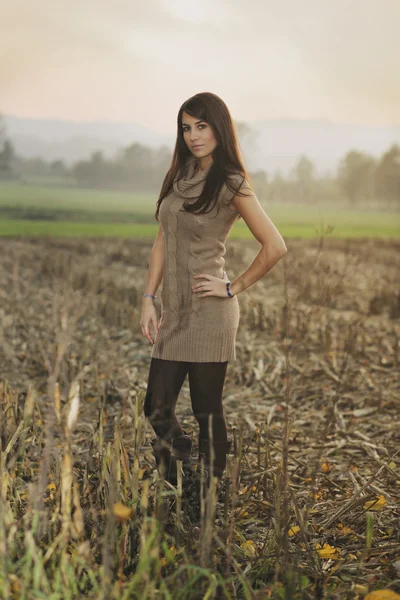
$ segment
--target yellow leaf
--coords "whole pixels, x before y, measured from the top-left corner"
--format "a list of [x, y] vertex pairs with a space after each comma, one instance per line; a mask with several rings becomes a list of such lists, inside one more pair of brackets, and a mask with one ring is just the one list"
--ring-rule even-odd
[[53, 483], [51, 483], [47, 485], [47, 489], [51, 491], [55, 491], [56, 489], [56, 485]]
[[332, 470], [333, 466], [333, 464], [327, 460], [323, 463], [321, 468], [324, 473], [328, 473]]
[[375, 500], [373, 500], [369, 501], [364, 504], [364, 508], [370, 510], [374, 511], [382, 509], [385, 504], [386, 504], [386, 500], [384, 496], [380, 495], [378, 495]]
[[340, 553], [340, 549], [331, 546], [327, 543], [325, 543], [322, 548], [318, 543], [316, 547], [317, 552], [321, 558], [326, 559], [334, 559], [338, 558]]
[[246, 542], [242, 542], [240, 546], [246, 556], [255, 556], [256, 552], [256, 549], [253, 541], [251, 540], [247, 540]]
[[133, 510], [134, 509], [130, 508], [119, 502], [118, 502], [113, 505], [113, 513], [118, 519], [123, 521], [128, 519], [132, 516]]
[[383, 589], [381, 590], [376, 590], [370, 593], [366, 596], [365, 596], [364, 600], [400, 600], [400, 594], [397, 593], [392, 590], [388, 589]]
[[325, 491], [320, 488], [319, 488], [317, 492], [314, 495], [315, 500], [318, 500], [325, 497]]
[[355, 531], [348, 526], [347, 526], [342, 523], [338, 523], [337, 527], [339, 528], [342, 534], [347, 535], [353, 533]]
[[300, 527], [296, 525], [296, 526], [291, 527], [288, 531], [288, 534], [291, 538], [292, 537], [300, 531]]

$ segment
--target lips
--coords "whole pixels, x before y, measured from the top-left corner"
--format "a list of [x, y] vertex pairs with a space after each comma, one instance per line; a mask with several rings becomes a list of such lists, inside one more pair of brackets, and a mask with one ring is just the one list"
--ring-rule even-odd
[[197, 149], [203, 146], [204, 145], [196, 145], [192, 146], [193, 149]]

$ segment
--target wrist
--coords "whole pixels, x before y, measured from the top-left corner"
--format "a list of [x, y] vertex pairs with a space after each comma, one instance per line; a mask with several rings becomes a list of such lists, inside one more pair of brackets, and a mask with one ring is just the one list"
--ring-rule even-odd
[[155, 295], [147, 294], [142, 296], [142, 303], [150, 302], [154, 302], [152, 301], [155, 300], [156, 296]]
[[228, 298], [233, 298], [235, 294], [234, 293], [232, 290], [231, 283], [232, 282], [227, 281], [226, 284], [226, 294]]
[[240, 291], [238, 288], [237, 282], [231, 282], [229, 286], [229, 290], [232, 295], [232, 296], [236, 296]]

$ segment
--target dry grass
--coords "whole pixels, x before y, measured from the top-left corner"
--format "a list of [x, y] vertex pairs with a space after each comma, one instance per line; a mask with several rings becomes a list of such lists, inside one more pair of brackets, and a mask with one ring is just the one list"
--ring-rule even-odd
[[[400, 548], [399, 318], [400, 314], [399, 243], [387, 241], [335, 241], [322, 238], [312, 242], [290, 241], [288, 254], [268, 276], [240, 296], [241, 321], [237, 344], [238, 361], [229, 365], [225, 389], [226, 416], [234, 445], [228, 462], [224, 499], [215, 503], [216, 490], [211, 488], [201, 524], [193, 524], [178, 491], [157, 478], [149, 444], [152, 432], [143, 415], [142, 407], [151, 350], [139, 332], [140, 301], [151, 243], [128, 240], [1, 240], [0, 339], [1, 344], [0, 441], [0, 598], [101, 598], [105, 600], [139, 598], [207, 599], [218, 598], [362, 598], [369, 590], [398, 585]], [[230, 279], [244, 270], [258, 250], [255, 245], [232, 241], [226, 257]], [[190, 410], [188, 383], [184, 383], [179, 411], [184, 426], [197, 438], [196, 424]]]

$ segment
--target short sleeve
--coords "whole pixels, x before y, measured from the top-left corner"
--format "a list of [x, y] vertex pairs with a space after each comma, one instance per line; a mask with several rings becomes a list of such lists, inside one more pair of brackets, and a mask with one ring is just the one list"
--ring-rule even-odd
[[232, 201], [237, 194], [242, 195], [240, 194], [255, 195], [247, 179], [240, 173], [236, 173], [229, 176], [223, 187], [222, 201], [225, 206], [230, 209], [235, 213], [239, 214], [239, 212], [235, 206]]

